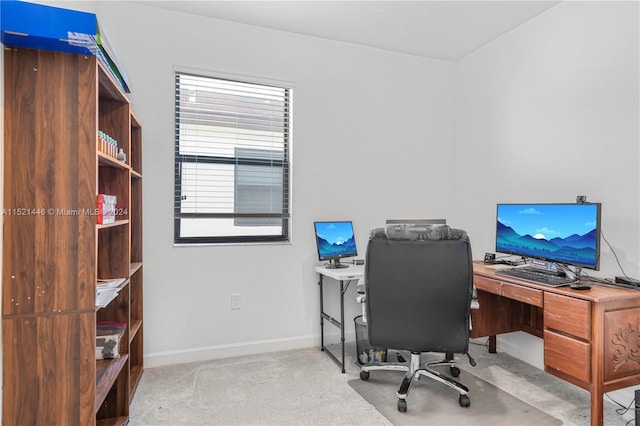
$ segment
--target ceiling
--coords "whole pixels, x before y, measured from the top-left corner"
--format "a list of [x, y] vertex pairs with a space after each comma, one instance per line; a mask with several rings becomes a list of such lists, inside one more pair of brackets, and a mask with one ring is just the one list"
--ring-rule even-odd
[[529, 20], [560, 2], [539, 0], [531, 1], [520, 0], [506, 1], [459, 1], [455, 0], [441, 1], [232, 1], [179, 1], [145, 0], [133, 2], [154, 7], [245, 24], [351, 43], [419, 56], [452, 61], [458, 60], [505, 33]]

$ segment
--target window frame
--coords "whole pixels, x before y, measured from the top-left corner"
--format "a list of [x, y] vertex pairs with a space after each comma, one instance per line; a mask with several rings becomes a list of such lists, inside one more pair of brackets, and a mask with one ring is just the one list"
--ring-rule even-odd
[[[291, 209], [292, 185], [291, 180], [292, 161], [291, 157], [292, 137], [292, 106], [294, 85], [289, 82], [231, 74], [181, 68], [173, 68], [174, 82], [174, 245], [196, 245], [289, 243], [291, 242]], [[185, 75], [217, 80], [222, 80], [244, 84], [274, 87], [283, 90], [284, 95], [283, 116], [283, 149], [281, 158], [245, 158], [236, 154], [242, 148], [237, 145], [229, 144], [234, 150], [234, 157], [191, 154], [180, 154], [180, 133], [179, 129], [180, 95], [179, 81], [180, 75]], [[234, 212], [216, 213], [189, 213], [180, 211], [183, 194], [181, 172], [183, 163], [219, 164], [224, 165], [276, 167], [281, 169], [282, 177], [282, 211], [278, 213], [235, 213], [237, 207], [234, 199]], [[259, 220], [274, 218], [283, 220], [280, 234], [223, 235], [213, 236], [181, 236], [181, 219], [202, 218], [240, 219], [255, 218]], [[238, 182], [234, 179], [238, 172], [234, 170], [233, 192], [238, 191]]]

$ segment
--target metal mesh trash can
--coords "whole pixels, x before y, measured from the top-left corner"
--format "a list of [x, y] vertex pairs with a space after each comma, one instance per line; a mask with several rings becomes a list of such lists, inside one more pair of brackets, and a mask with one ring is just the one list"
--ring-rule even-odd
[[354, 318], [355, 325], [357, 360], [359, 364], [363, 365], [372, 362], [386, 362], [387, 354], [387, 349], [373, 346], [369, 343], [367, 325], [361, 315]]

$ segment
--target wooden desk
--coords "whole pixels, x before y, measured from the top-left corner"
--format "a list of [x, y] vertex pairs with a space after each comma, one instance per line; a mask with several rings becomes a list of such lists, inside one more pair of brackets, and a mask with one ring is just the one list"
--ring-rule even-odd
[[480, 262], [474, 264], [474, 282], [478, 293], [479, 309], [472, 311], [472, 338], [490, 336], [490, 352], [496, 352], [495, 336], [502, 333], [524, 331], [544, 339], [544, 370], [591, 393], [591, 425], [603, 425], [603, 393], [640, 384], [640, 291], [605, 286], [594, 283], [591, 290], [574, 290], [569, 287], [553, 288], [495, 274], [495, 269]]

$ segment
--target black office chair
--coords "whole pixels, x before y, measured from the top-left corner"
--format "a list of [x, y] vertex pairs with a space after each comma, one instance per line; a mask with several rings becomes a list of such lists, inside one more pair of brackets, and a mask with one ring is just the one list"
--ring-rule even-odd
[[[400, 224], [396, 224], [372, 230], [366, 251], [365, 274], [366, 308], [369, 343], [373, 346], [411, 352], [409, 363], [392, 363], [374, 362], [362, 365], [360, 375], [361, 380], [368, 380], [370, 372], [377, 370], [398, 370], [406, 372], [397, 394], [399, 411], [407, 411], [406, 399], [412, 382], [423, 376], [436, 380], [458, 391], [460, 407], [470, 407], [469, 389], [454, 379], [433, 369], [437, 366], [448, 365], [452, 376], [457, 377], [461, 371], [454, 364], [453, 354], [468, 354], [470, 326], [470, 308], [473, 289], [473, 277], [471, 248], [466, 232], [446, 225], [436, 225], [419, 227]], [[444, 359], [436, 362], [426, 362], [424, 368], [420, 367], [421, 354], [428, 352], [446, 354]], [[469, 355], [470, 364], [475, 364]]]

